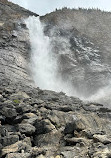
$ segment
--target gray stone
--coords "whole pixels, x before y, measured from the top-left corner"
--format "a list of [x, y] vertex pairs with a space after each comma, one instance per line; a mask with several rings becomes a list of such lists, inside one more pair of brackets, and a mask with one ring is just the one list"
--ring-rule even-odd
[[8, 122], [8, 119], [12, 119], [11, 120], [15, 118], [17, 115], [16, 109], [13, 109], [5, 107], [2, 109], [2, 113], [7, 119]]
[[6, 128], [0, 125], [0, 136], [2, 136], [3, 137], [8, 135], [8, 132]]
[[19, 152], [24, 151], [26, 153], [30, 153], [32, 151], [31, 146], [30, 146], [24, 141], [20, 141], [16, 142], [16, 143], [9, 146], [4, 147], [2, 150], [2, 156], [7, 154], [14, 153], [21, 153]]
[[98, 142], [98, 141], [104, 144], [110, 144], [111, 142], [111, 137], [109, 137], [106, 135], [94, 134], [93, 137], [94, 141]]
[[17, 108], [17, 112], [22, 114], [25, 113], [36, 112], [36, 111], [32, 106], [27, 104], [27, 105], [23, 103], [22, 104], [21, 102]]
[[6, 158], [31, 158], [31, 154], [29, 153], [11, 153], [7, 155]]
[[43, 134], [48, 133], [55, 129], [55, 126], [47, 119], [43, 119], [45, 120], [37, 120], [35, 124], [36, 130], [36, 134], [38, 135], [39, 134]]
[[4, 137], [0, 140], [3, 146], [8, 146], [15, 143], [19, 141], [19, 136], [17, 135], [8, 135], [10, 136], [6, 136]]
[[4, 100], [3, 99], [3, 97], [0, 93], [0, 101]]
[[35, 127], [30, 124], [27, 123], [26, 125], [25, 123], [23, 124], [24, 123], [18, 125], [18, 129], [20, 133], [23, 133], [27, 135], [32, 135], [35, 131], [36, 130]]
[[61, 133], [57, 131], [52, 131], [52, 132], [44, 134], [41, 134], [35, 137], [34, 139], [34, 143], [35, 145], [40, 147], [45, 146], [53, 146], [51, 145], [58, 146], [59, 145], [61, 138]]

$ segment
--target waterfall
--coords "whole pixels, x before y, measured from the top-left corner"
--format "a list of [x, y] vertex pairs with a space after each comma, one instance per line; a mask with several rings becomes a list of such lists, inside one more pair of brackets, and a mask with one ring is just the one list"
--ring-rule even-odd
[[51, 39], [47, 36], [44, 33], [44, 26], [41, 22], [39, 18], [40, 17], [36, 17], [32, 16], [34, 17], [30, 17], [25, 21], [28, 29], [29, 29], [29, 33], [31, 46], [31, 63], [30, 67], [35, 84], [42, 89], [53, 90], [58, 92], [62, 91], [66, 93], [68, 94], [66, 95], [72, 95], [72, 92], [71, 87], [68, 82], [63, 82], [57, 72], [58, 70], [58, 64], [57, 55], [54, 54], [53, 51], [51, 44]]
[[49, 89], [50, 86], [50, 89], [54, 89], [54, 85], [55, 79], [54, 81], [55, 76], [56, 66], [56, 61], [52, 55], [51, 52], [50, 41], [49, 37], [45, 36], [43, 30], [43, 26], [39, 19], [39, 17], [29, 17], [26, 21], [27, 26], [29, 30], [30, 39], [31, 45], [31, 67], [32, 75], [36, 85], [43, 89]]

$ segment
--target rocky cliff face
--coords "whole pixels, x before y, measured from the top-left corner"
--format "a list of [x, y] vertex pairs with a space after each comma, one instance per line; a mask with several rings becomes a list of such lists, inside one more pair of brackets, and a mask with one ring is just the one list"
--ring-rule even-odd
[[[41, 90], [30, 85], [33, 82], [29, 74], [28, 64], [30, 60], [30, 45], [28, 31], [22, 19], [35, 14], [9, 2], [1, 0], [0, 3], [0, 76], [0, 157], [3, 158], [81, 158], [111, 158], [111, 110], [100, 104], [94, 103], [90, 103], [86, 104], [78, 98], [66, 96], [63, 92], [57, 93], [53, 91]], [[55, 31], [53, 31], [51, 35], [51, 29], [54, 30], [54, 23], [53, 25], [49, 23], [50, 15], [43, 18], [48, 24], [44, 32], [52, 38], [53, 46], [57, 46], [55, 53], [59, 53], [59, 60], [61, 64], [61, 74], [67, 78], [72, 73], [80, 72], [80, 81], [82, 84], [83, 71], [89, 72], [89, 77], [94, 68], [94, 77], [96, 70], [97, 76], [101, 74], [102, 67], [107, 68], [105, 65], [105, 61], [102, 55], [101, 49], [96, 45], [92, 39], [82, 34], [74, 28], [64, 29], [59, 26], [55, 26]], [[63, 53], [67, 46], [67, 40], [69, 41], [70, 38], [70, 48], [66, 54]], [[62, 42], [60, 48], [58, 45], [57, 36]], [[92, 64], [95, 62], [103, 66], [99, 67]], [[105, 76], [109, 73], [108, 69]], [[53, 22], [53, 19], [50, 22]], [[77, 79], [79, 78], [78, 74]]]
[[110, 29], [111, 23], [109, 19], [111, 19], [111, 13], [103, 12], [99, 10], [92, 10], [78, 9], [80, 10], [63, 8], [62, 10], [58, 10], [43, 17], [41, 17], [41, 20], [46, 24], [46, 28], [45, 33], [49, 35], [52, 39], [53, 49], [57, 55], [58, 57], [59, 68], [59, 72], [64, 80], [67, 80], [72, 83], [72, 85], [79, 95], [90, 97], [93, 93], [94, 94], [100, 89], [108, 85], [110, 81], [111, 75], [110, 52], [111, 46], [110, 42], [111, 40], [110, 36], [111, 32]]
[[30, 76], [29, 78], [28, 70], [29, 54], [29, 50], [30, 46], [28, 36], [28, 32], [25, 25], [22, 21], [22, 18], [26, 18], [30, 15], [33, 15], [37, 16], [36, 14], [26, 10], [18, 6], [6, 1], [0, 1], [0, 85], [8, 83], [6, 84], [8, 84], [11, 82], [15, 82], [15, 83], [19, 82], [23, 82], [25, 84], [29, 84], [32, 82]]

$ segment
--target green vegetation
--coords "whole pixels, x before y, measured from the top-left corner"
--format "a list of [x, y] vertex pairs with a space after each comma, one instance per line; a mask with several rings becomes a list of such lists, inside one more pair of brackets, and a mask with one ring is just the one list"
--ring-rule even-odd
[[19, 104], [20, 102], [21, 101], [17, 99], [12, 101], [15, 102], [13, 103]]

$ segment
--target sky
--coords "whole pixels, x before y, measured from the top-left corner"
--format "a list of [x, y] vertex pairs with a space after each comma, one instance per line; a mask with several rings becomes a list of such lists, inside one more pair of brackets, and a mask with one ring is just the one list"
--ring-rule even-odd
[[40, 15], [44, 15], [53, 11], [57, 8], [58, 8], [58, 9], [63, 7], [76, 8], [80, 7], [85, 8], [98, 8], [102, 10], [111, 11], [111, 0], [8, 0], [13, 2], [17, 4], [18, 4], [23, 7], [32, 11]]

